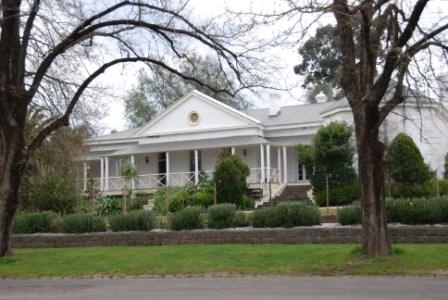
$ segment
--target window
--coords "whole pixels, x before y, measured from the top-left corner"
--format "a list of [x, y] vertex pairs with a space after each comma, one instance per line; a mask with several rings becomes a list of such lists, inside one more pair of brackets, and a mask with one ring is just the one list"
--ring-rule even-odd
[[200, 116], [198, 112], [196, 111], [192, 111], [188, 114], [188, 118], [187, 119], [189, 124], [192, 125], [196, 125], [198, 124], [200, 120]]
[[306, 171], [305, 165], [303, 164], [298, 164], [298, 179], [299, 181], [303, 181], [307, 180]]

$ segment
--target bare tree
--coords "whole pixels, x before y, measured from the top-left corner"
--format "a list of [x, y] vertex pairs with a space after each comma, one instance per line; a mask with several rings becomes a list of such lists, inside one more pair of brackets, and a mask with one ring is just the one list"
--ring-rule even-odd
[[[428, 96], [435, 95], [437, 67], [442, 64], [447, 65], [448, 49], [448, 21], [446, 17], [430, 10], [427, 0], [410, 1], [390, 0], [363, 1], [359, 0], [309, 0], [307, 1], [285, 1], [283, 7], [269, 13], [263, 12], [251, 12], [243, 14], [256, 19], [260, 26], [273, 23], [290, 21], [293, 25], [284, 31], [286, 35], [296, 34], [302, 40], [311, 27], [323, 16], [333, 16], [339, 33], [342, 71], [340, 84], [352, 110], [356, 136], [363, 221], [362, 251], [367, 258], [378, 256], [386, 256], [390, 254], [391, 246], [388, 234], [385, 208], [383, 159], [385, 146], [379, 139], [380, 126], [390, 113], [410, 96], [428, 101]], [[428, 18], [424, 20], [425, 13]]]
[[[121, 1], [106, 6], [95, 2], [87, 7], [82, 1], [2, 0], [0, 7], [0, 204], [0, 256], [12, 254], [11, 243], [12, 226], [18, 203], [18, 194], [24, 172], [30, 157], [51, 134], [60, 127], [69, 125], [71, 118], [82, 101], [82, 96], [94, 90], [93, 82], [100, 75], [116, 65], [137, 62], [158, 66], [182, 78], [207, 87], [199, 78], [183, 73], [176, 68], [179, 62], [189, 62], [190, 48], [203, 47], [217, 58], [224, 74], [236, 76], [242, 87], [257, 85], [246, 75], [252, 64], [248, 53], [238, 46], [235, 37], [238, 33], [229, 26], [216, 26], [213, 20], [200, 20], [193, 22], [186, 10], [188, 1]], [[52, 107], [28, 143], [24, 136], [28, 110], [34, 106]], [[216, 90], [208, 86], [214, 92], [233, 92]], [[239, 30], [248, 31], [240, 26]]]

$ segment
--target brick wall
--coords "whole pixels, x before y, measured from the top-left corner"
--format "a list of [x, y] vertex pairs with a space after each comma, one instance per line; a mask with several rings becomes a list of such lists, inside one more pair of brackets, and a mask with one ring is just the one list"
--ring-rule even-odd
[[[261, 243], [280, 243], [289, 244], [312, 243], [359, 243], [361, 236], [361, 227], [339, 227], [333, 228], [311, 227], [285, 229], [281, 228], [271, 229], [238, 229], [216, 230], [167, 231], [136, 232], [73, 234], [46, 234], [14, 235], [13, 240], [13, 248], [46, 248], [104, 246], [126, 245], [133, 246], [180, 244], [219, 244], [242, 243], [250, 244]], [[448, 243], [448, 226], [390, 226], [390, 233], [393, 242], [406, 243]]]

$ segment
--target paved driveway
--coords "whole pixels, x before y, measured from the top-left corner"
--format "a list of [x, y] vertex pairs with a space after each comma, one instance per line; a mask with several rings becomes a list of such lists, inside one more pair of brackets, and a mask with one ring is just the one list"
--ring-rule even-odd
[[269, 299], [326, 299], [331, 300], [346, 299], [404, 299], [409, 300], [448, 299], [448, 278], [412, 277], [320, 277], [266, 277], [254, 278], [244, 277], [242, 278], [170, 278], [148, 279], [80, 279], [68, 280], [54, 279], [18, 280], [5, 279], [0, 281], [0, 299], [43, 299], [47, 300], [56, 299], [72, 300], [79, 299], [85, 300], [92, 299], [122, 299], [126, 300], [139, 299], [149, 299], [153, 300], [164, 299], [209, 299], [213, 300], [230, 299], [260, 300]]

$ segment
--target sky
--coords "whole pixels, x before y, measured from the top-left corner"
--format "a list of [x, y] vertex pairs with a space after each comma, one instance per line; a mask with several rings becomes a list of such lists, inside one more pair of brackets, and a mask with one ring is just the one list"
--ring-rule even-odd
[[[107, 72], [101, 77], [100, 81], [108, 85], [113, 96], [108, 98], [103, 108], [104, 116], [98, 123], [101, 134], [109, 133], [112, 130], [123, 130], [127, 128], [125, 118], [123, 98], [127, 91], [135, 85], [138, 71], [143, 65], [135, 64], [131, 66], [128, 65], [124, 68], [119, 66], [113, 68]], [[301, 88], [302, 78], [294, 74], [293, 67], [301, 61], [297, 52], [299, 45], [295, 43], [271, 49], [268, 54], [275, 59], [280, 71], [276, 79], [279, 87], [291, 89], [288, 91], [275, 92], [280, 95], [280, 106], [300, 104], [305, 102], [305, 90]], [[195, 18], [208, 18], [223, 13], [226, 8], [236, 11], [254, 9], [261, 9], [266, 12], [274, 11], [280, 7], [282, 0], [200, 0], [190, 0], [188, 4]], [[448, 0], [434, 0], [431, 4], [431, 11], [425, 16], [424, 21], [430, 23], [434, 15], [448, 17], [448, 14], [444, 13], [448, 7]], [[269, 94], [273, 92], [268, 90], [258, 98], [251, 97], [250, 102], [255, 107], [269, 107]], [[332, 15], [328, 15], [317, 23], [312, 25], [309, 31], [312, 34], [318, 26], [334, 23]], [[311, 15], [309, 21], [305, 20], [304, 24], [310, 23], [314, 19]], [[281, 25], [277, 28], [271, 28], [272, 31], [281, 30]]]

